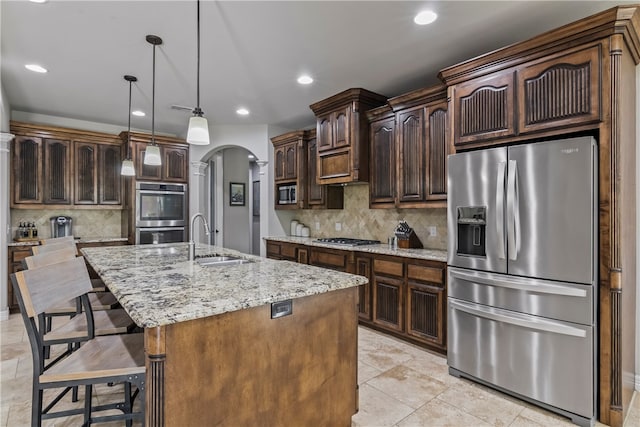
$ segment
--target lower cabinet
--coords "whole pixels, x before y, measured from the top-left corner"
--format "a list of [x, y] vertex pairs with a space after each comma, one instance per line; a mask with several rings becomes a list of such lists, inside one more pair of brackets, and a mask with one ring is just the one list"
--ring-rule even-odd
[[359, 287], [358, 294], [359, 302], [358, 306], [360, 323], [438, 352], [446, 353], [446, 306], [447, 300], [446, 277], [446, 263], [421, 259], [321, 247], [267, 240], [267, 257], [275, 259], [284, 259], [364, 276], [369, 279], [369, 283]]

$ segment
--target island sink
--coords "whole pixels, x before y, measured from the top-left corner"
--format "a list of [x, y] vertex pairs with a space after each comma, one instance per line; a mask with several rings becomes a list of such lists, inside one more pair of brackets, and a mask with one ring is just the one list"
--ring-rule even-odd
[[251, 261], [240, 257], [230, 256], [205, 256], [196, 258], [196, 262], [202, 266], [217, 266], [238, 265], [253, 262]]

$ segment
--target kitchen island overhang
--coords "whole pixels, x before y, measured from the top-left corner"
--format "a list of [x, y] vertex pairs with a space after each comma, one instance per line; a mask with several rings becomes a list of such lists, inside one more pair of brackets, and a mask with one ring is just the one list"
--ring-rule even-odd
[[[365, 277], [288, 262], [275, 261], [213, 246], [199, 245], [196, 252], [198, 256], [213, 254], [239, 256], [252, 262], [238, 265], [214, 267], [187, 260], [187, 243], [83, 249], [82, 253], [137, 324], [144, 328], [147, 375], [146, 425], [283, 425], [349, 426], [358, 406], [357, 387], [357, 286], [368, 283]], [[291, 300], [292, 314], [272, 318], [272, 304]]]

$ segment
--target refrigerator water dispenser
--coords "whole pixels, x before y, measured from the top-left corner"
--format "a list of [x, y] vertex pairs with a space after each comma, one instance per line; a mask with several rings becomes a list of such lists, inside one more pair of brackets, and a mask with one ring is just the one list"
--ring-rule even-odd
[[457, 254], [471, 256], [486, 256], [486, 207], [457, 207], [458, 216], [457, 221]]

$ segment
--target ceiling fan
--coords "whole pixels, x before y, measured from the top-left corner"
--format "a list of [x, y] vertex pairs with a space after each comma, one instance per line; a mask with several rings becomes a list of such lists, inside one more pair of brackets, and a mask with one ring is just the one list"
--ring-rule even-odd
[[192, 112], [194, 109], [194, 107], [185, 106], [173, 104], [172, 106], [171, 104], [171, 109], [182, 111], [187, 111]]

